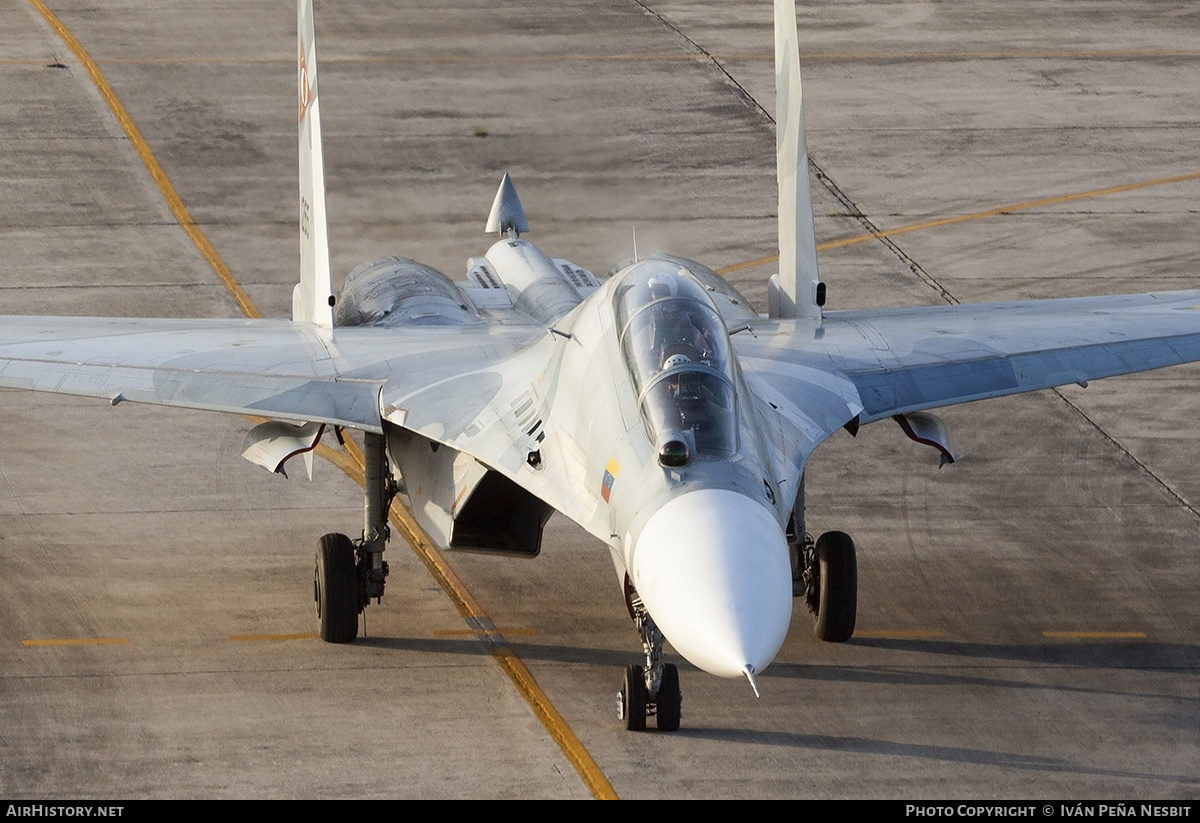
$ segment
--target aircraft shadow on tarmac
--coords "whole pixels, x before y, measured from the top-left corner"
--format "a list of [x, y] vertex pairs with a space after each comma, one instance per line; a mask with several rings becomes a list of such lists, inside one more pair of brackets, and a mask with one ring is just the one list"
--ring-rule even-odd
[[[1017, 644], [991, 644], [933, 640], [854, 638], [847, 645], [894, 651], [933, 654], [985, 660], [1004, 660], [1046, 665], [1141, 670], [1163, 670], [1195, 675], [1200, 668], [1200, 645], [1113, 640], [1063, 643]], [[389, 649], [471, 655], [486, 655], [489, 644], [508, 647], [522, 658], [550, 662], [585, 663], [601, 665], [622, 665], [630, 659], [627, 651], [563, 645], [513, 642], [508, 638], [481, 639], [482, 632], [458, 637], [411, 638], [401, 637], [363, 637], [358, 641], [361, 645]], [[798, 664], [777, 661], [761, 675], [765, 677], [814, 677], [814, 671], [845, 671], [847, 678], [857, 678], [865, 669], [840, 665]], [[899, 660], [892, 665], [918, 669], [924, 664], [919, 661]], [[944, 678], [943, 674], [927, 675], [914, 671], [913, 677]], [[681, 670], [694, 668], [681, 661]]]
[[[594, 664], [608, 666], [621, 666], [627, 664], [632, 656], [627, 650], [611, 650], [548, 644], [514, 643], [496, 636], [480, 638], [477, 634], [457, 637], [412, 638], [398, 637], [359, 638], [355, 645], [387, 649], [475, 656], [488, 655], [490, 647], [509, 648], [521, 659], [549, 662]], [[698, 670], [681, 661], [679, 665], [681, 671]]]
[[1137, 640], [1105, 639], [1079, 641], [997, 644], [921, 639], [852, 638], [848, 644], [885, 650], [915, 652], [964, 657], [1015, 661], [1055, 665], [1139, 669], [1175, 669], [1194, 673], [1200, 665], [1200, 646], [1195, 644], [1148, 642]]
[[[881, 739], [734, 728], [690, 726], [679, 731], [680, 737], [815, 750], [908, 758], [1122, 780], [1146, 780], [1175, 785], [1200, 786], [1200, 776], [1099, 768], [1065, 759], [986, 749], [890, 741]], [[1194, 674], [1200, 648], [1191, 644], [1097, 641], [1079, 643], [991, 644], [923, 640], [862, 638], [850, 643], [875, 649], [950, 655], [958, 657], [1086, 668], [1158, 669], [1166, 672]], [[1198, 697], [957, 674], [921, 669], [921, 663], [899, 662], [886, 667], [877, 660], [858, 666], [777, 662], [761, 675], [766, 679], [785, 678], [899, 686], [980, 688], [996, 690], [1041, 690], [1162, 701], [1165, 707], [1154, 715], [1169, 729], [1192, 729]], [[608, 667], [626, 662], [629, 652], [554, 644], [512, 643], [495, 636], [490, 642], [509, 649], [527, 661], [582, 664]], [[459, 638], [362, 638], [359, 644], [387, 649], [474, 656], [487, 655], [489, 639], [467, 636]]]
[[679, 732], [681, 738], [698, 738], [724, 742], [774, 745], [788, 748], [924, 759], [933, 761], [1023, 769], [1042, 772], [1085, 775], [1114, 779], [1149, 780], [1173, 784], [1200, 785], [1200, 779], [1196, 776], [1097, 768], [1056, 758], [972, 748], [895, 742], [868, 738], [730, 729], [695, 728], [690, 727]]
[[996, 690], [1026, 690], [1049, 691], [1087, 695], [1108, 695], [1140, 700], [1160, 700], [1169, 703], [1182, 705], [1186, 710], [1186, 716], [1171, 725], [1184, 729], [1194, 728], [1196, 707], [1200, 705], [1200, 698], [1171, 694], [1096, 687], [954, 674], [919, 670], [904, 664], [885, 666], [878, 664], [858, 667], [811, 664], [776, 664], [762, 677], [788, 678], [817, 681], [880, 685], [886, 686], [974, 687]]
[[[1016, 661], [1042, 666], [1087, 669], [1119, 669], [1141, 671], [1159, 671], [1175, 675], [1196, 676], [1200, 648], [1192, 644], [1152, 643], [1121, 641], [1093, 641], [1081, 643], [1013, 644], [985, 644], [926, 640], [860, 639], [849, 643], [881, 649], [956, 656], [964, 659]], [[1161, 700], [1187, 708], [1186, 717], [1177, 725], [1181, 728], [1193, 728], [1195, 707], [1200, 704], [1200, 698], [1160, 693], [950, 673], [942, 667], [930, 671], [926, 661], [899, 660], [892, 662], [873, 661], [859, 665], [800, 664], [778, 661], [763, 674], [763, 678], [783, 678], [897, 686], [952, 686], [1026, 690], [1046, 690], [1067, 693], [1121, 696], [1141, 700]]]
[[[1058, 692], [1085, 695], [1107, 695], [1139, 700], [1158, 700], [1175, 710], [1160, 712], [1157, 716], [1168, 728], [1191, 729], [1200, 698], [1172, 694], [949, 673], [943, 668], [928, 670], [922, 662], [898, 661], [888, 664], [876, 660], [859, 665], [775, 662], [761, 677], [890, 686], [951, 687]], [[1197, 668], [1198, 646], [1188, 644], [1136, 643], [1113, 641], [1075, 644], [1011, 645], [902, 640], [863, 639], [850, 642], [877, 648], [947, 654], [967, 658], [1020, 661], [1051, 666], [1163, 671], [1173, 674], [1195, 675]], [[472, 656], [489, 655], [489, 646], [509, 649], [526, 661], [584, 664], [607, 667], [623, 665], [629, 657], [628, 652], [554, 644], [515, 643], [496, 637], [481, 639], [474, 636], [455, 638], [361, 638], [360, 645], [385, 649]], [[681, 672], [699, 670], [681, 661]]]

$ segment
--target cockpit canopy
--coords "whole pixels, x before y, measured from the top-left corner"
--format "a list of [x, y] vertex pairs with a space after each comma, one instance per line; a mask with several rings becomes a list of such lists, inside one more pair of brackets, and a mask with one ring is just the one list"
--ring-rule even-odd
[[686, 268], [665, 260], [646, 260], [631, 268], [617, 288], [616, 313], [622, 351], [634, 383], [647, 433], [657, 449], [663, 466], [685, 466], [693, 456], [729, 458], [737, 451], [736, 399], [734, 388], [731, 349], [725, 325], [703, 286]]

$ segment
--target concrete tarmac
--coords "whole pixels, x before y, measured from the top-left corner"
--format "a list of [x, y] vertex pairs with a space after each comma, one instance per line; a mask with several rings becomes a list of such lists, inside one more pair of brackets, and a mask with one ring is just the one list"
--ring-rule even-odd
[[[859, 630], [848, 644], [820, 644], [798, 602], [789, 638], [753, 698], [748, 686], [683, 667], [684, 727], [676, 734], [624, 733], [614, 714], [621, 669], [640, 655], [606, 551], [560, 517], [550, 521], [542, 555], [532, 562], [454, 554], [449, 559], [621, 797], [1194, 798], [1200, 795], [1200, 624], [1198, 368], [1186, 367], [944, 410], [963, 462], [946, 468], [888, 421], [831, 438], [808, 470], [810, 531], [848, 530], [859, 547]], [[433, 579], [400, 540], [392, 541], [388, 595], [366, 614], [366, 639], [344, 647], [291, 636], [316, 632], [309, 579], [317, 536], [361, 529], [361, 490], [333, 465], [318, 464], [315, 482], [271, 476], [240, 458], [244, 419], [3, 391], [0, 413], [0, 798], [262, 797], [591, 797], [591, 791]], [[1200, 173], [1200, 10], [1185, 0], [963, 3], [809, 3], [799, 11], [818, 243], [1008, 209], [822, 252], [832, 309], [1196, 288], [1200, 261], [1200, 179], [1155, 182]], [[490, 242], [481, 229], [502, 172], [513, 174], [539, 246], [603, 274], [638, 248], [658, 247], [723, 268], [775, 253], [771, 4], [765, 0], [393, 3], [316, 4], [334, 276], [382, 253], [409, 255], [458, 278]], [[235, 317], [240, 310], [179, 226], [86, 71], [26, 0], [0, 0], [0, 312], [9, 313]], [[266, 316], [286, 316], [296, 275], [295, 18], [291, 3], [52, 3], [49, 7], [92, 55], [197, 223]], [[736, 269], [729, 279], [761, 305], [771, 263]], [[1138, 183], [1154, 184], [1072, 200], [1061, 197]], [[29, 646], [25, 641], [85, 639], [120, 642]]]

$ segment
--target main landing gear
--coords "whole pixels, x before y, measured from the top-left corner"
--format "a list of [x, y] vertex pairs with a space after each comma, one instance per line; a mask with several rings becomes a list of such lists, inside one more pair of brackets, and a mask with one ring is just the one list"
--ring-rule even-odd
[[673, 664], [661, 662], [664, 639], [627, 577], [625, 584], [627, 603], [641, 637], [646, 659], [646, 665], [631, 665], [626, 668], [622, 687], [618, 695], [618, 718], [623, 720], [627, 731], [642, 731], [646, 729], [647, 717], [654, 717], [659, 731], [677, 731], [680, 725], [682, 700], [677, 667]]
[[842, 532], [833, 531], [822, 534], [814, 543], [810, 535], [804, 533], [802, 541], [793, 541], [794, 555], [793, 578], [797, 596], [803, 595], [807, 608], [815, 617], [814, 632], [819, 639], [829, 642], [844, 642], [853, 635], [856, 619], [857, 591], [857, 574], [855, 546], [850, 536]]
[[385, 437], [367, 432], [364, 439], [364, 486], [365, 490], [364, 531], [360, 540], [352, 541], [347, 535], [335, 533], [325, 535], [319, 539], [314, 572], [314, 594], [322, 641], [345, 644], [354, 640], [358, 632], [358, 617], [373, 597], [376, 601], [383, 596], [389, 564], [382, 557], [390, 531], [387, 520], [387, 513], [396, 491], [396, 486], [388, 468]]

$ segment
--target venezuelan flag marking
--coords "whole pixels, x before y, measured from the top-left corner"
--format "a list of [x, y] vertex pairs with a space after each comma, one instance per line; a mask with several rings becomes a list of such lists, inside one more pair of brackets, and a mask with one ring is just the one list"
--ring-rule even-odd
[[605, 502], [609, 502], [612, 487], [615, 481], [616, 476], [620, 470], [620, 466], [614, 458], [609, 459], [603, 478], [601, 494]]

